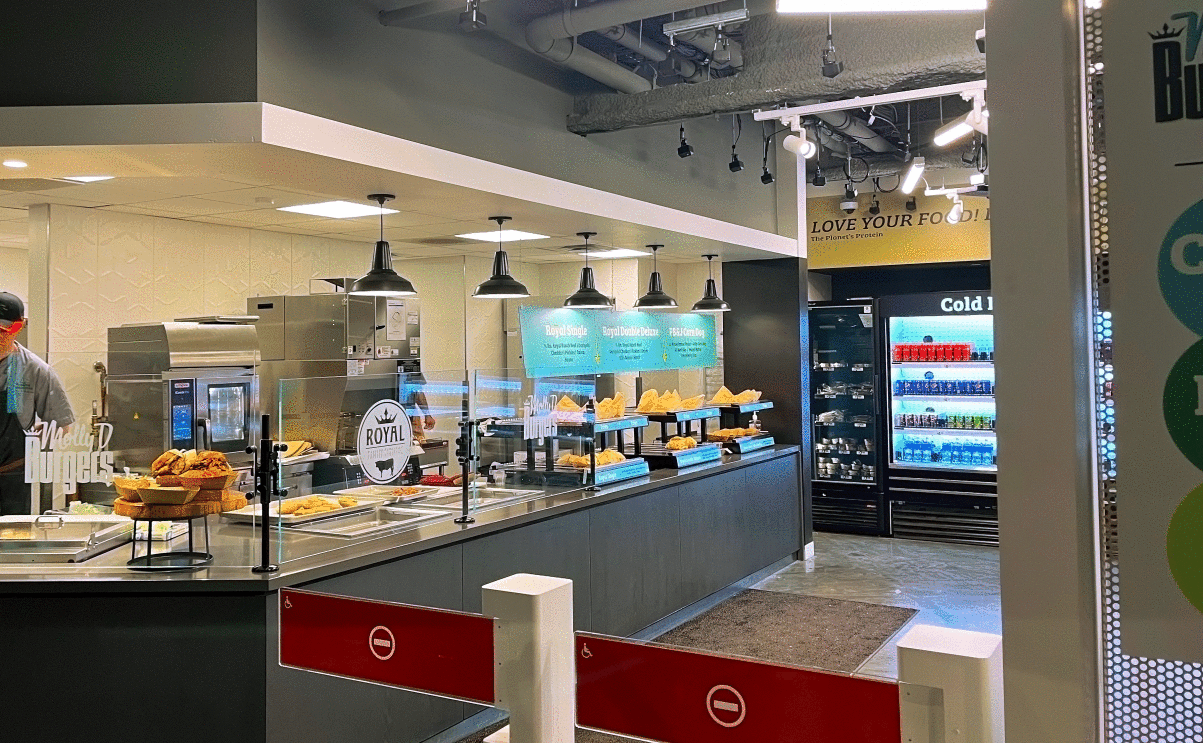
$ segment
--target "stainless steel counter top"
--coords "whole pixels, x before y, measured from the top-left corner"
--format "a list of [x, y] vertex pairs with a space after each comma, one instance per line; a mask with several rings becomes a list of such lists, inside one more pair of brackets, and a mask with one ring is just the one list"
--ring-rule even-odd
[[[721, 461], [680, 471], [658, 469], [647, 476], [604, 487], [593, 493], [579, 488], [475, 513], [476, 523], [461, 526], [448, 519], [402, 531], [355, 539], [299, 532], [288, 528], [273, 528], [273, 560], [281, 569], [269, 575], [254, 574], [249, 568], [258, 563], [261, 545], [259, 528], [210, 516], [208, 524], [213, 564], [190, 572], [138, 572], [125, 566], [131, 554], [129, 544], [111, 550], [80, 564], [56, 565], [0, 565], [0, 594], [120, 592], [269, 592], [460, 542], [582, 509], [668, 487], [780, 457], [796, 455], [797, 446], [778, 446], [749, 454], [724, 456]], [[182, 550], [180, 537], [169, 546]], [[197, 536], [197, 548], [203, 544], [203, 537]], [[156, 544], [156, 552], [168, 545]]]

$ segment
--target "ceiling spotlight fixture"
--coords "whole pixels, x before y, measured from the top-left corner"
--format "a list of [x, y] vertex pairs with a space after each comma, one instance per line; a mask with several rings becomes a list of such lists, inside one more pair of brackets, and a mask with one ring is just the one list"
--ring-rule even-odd
[[742, 133], [742, 120], [738, 114], [733, 114], [732, 121], [732, 155], [729, 164], [729, 170], [734, 173], [744, 170], [744, 164], [740, 159], [736, 151], [737, 146]]
[[964, 210], [963, 207], [963, 203], [959, 196], [955, 194], [951, 196], [952, 206], [947, 216], [947, 220], [949, 224], [958, 224], [962, 219]]
[[[479, 285], [474, 292], [473, 296], [477, 298], [504, 299], [530, 297], [529, 289], [510, 275], [508, 263], [508, 256], [499, 237], [498, 242], [498, 248], [495, 254], [491, 277]], [[499, 228], [497, 234], [501, 235], [503, 231], [503, 224], [512, 218], [505, 216], [494, 216], [489, 219], [497, 223]]]
[[840, 209], [849, 214], [853, 213], [858, 209], [857, 192], [850, 180], [846, 185], [844, 196], [840, 203]]
[[26, 162], [19, 160], [6, 160], [2, 163], [4, 167], [18, 169], [27, 167], [28, 164]]
[[900, 186], [905, 195], [913, 193], [925, 170], [925, 158], [921, 156], [916, 157], [913, 153], [912, 144], [911, 109], [909, 101], [907, 107], [907, 132], [906, 139], [908, 164], [905, 170]]
[[[828, 22], [827, 45], [822, 52], [821, 73], [824, 77], [833, 78], [844, 72], [844, 62], [836, 61], [835, 56], [835, 48], [833, 42], [831, 14], [829, 14]], [[780, 11], [780, 5], [783, 0], [779, 0], [779, 12], [792, 12], [790, 11]]]
[[686, 158], [691, 156], [695, 153], [693, 147], [689, 145], [686, 139], [684, 126], [683, 123], [680, 127], [680, 145], [676, 151], [680, 158]]
[[868, 211], [871, 215], [876, 216], [880, 214], [881, 210], [877, 195], [875, 192], [872, 196], [870, 205]]
[[909, 211], [913, 212], [917, 210], [917, 200], [915, 196], [911, 196], [905, 204], [905, 208]]
[[773, 175], [768, 168], [768, 164], [769, 146], [776, 132], [763, 136], [763, 154], [761, 182], [765, 185], [771, 185], [775, 180]]
[[791, 134], [785, 137], [783, 141], [783, 147], [787, 150], [804, 159], [810, 159], [814, 157], [818, 154], [818, 148], [815, 142], [808, 139], [805, 130], [801, 130], [796, 134]]
[[973, 109], [965, 114], [940, 127], [936, 132], [932, 142], [936, 145], [943, 147], [961, 139], [975, 131], [988, 136], [988, 129], [989, 113], [984, 101], [981, 91], [975, 91], [965, 94], [972, 100]]
[[393, 297], [398, 296], [410, 296], [418, 294], [411, 282], [395, 272], [392, 266], [392, 256], [389, 243], [384, 240], [383, 217], [385, 213], [394, 211], [384, 209], [384, 203], [395, 198], [393, 194], [370, 194], [367, 199], [375, 201], [380, 205], [377, 211], [380, 217], [380, 240], [376, 243], [370, 270], [362, 277], [351, 284], [348, 293], [356, 295]]
[[61, 180], [65, 180], [83, 184], [108, 180], [113, 179], [113, 176], [101, 175], [97, 175], [95, 176], [66, 176]]
[[911, 158], [902, 181], [901, 190], [906, 194], [912, 194], [917, 186], [922, 177], [925, 170], [925, 158], [921, 156]]
[[469, 32], [485, 29], [487, 26], [487, 18], [479, 9], [479, 0], [467, 0], [465, 11], [461, 12], [459, 16], [459, 27], [462, 31]]
[[988, 0], [845, 0], [837, 5], [823, 0], [777, 0], [777, 12], [782, 13], [858, 13], [877, 12], [882, 13], [905, 12], [924, 12], [986, 10]]
[[610, 299], [596, 289], [592, 267], [588, 266], [589, 250], [588, 240], [598, 234], [595, 232], [579, 232], [578, 236], [583, 238], [585, 242], [585, 266], [582, 268], [578, 290], [568, 297], [564, 303], [565, 307], [580, 309], [610, 309], [613, 305]]
[[644, 310], [658, 310], [673, 309], [678, 307], [676, 300], [664, 292], [660, 273], [658, 272], [657, 251], [664, 246], [660, 244], [652, 244], [645, 246], [652, 250], [653, 260], [653, 271], [650, 276], [648, 292], [635, 302], [634, 308]]
[[716, 282], [713, 277], [712, 260], [718, 255], [712, 254], [707, 254], [702, 256], [708, 260], [708, 278], [705, 285], [704, 296], [693, 305], [691, 311], [697, 313], [717, 313], [726, 312], [731, 309], [730, 305], [718, 295]]
[[816, 187], [824, 187], [826, 184], [826, 180], [821, 167], [817, 167], [811, 184]]

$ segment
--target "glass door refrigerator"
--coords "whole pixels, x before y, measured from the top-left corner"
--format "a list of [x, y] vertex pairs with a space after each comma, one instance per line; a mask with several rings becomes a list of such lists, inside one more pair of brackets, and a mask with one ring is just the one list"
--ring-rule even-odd
[[872, 303], [816, 302], [810, 304], [809, 317], [811, 370], [812, 449], [810, 463], [812, 476], [811, 503], [814, 528], [818, 530], [880, 535], [887, 533], [886, 511], [882, 484], [880, 400], [880, 369], [875, 328], [876, 316]]
[[983, 291], [883, 297], [879, 302], [884, 342], [887, 393], [886, 492], [889, 502], [891, 532], [898, 537], [980, 544], [997, 544], [997, 498], [992, 297]]

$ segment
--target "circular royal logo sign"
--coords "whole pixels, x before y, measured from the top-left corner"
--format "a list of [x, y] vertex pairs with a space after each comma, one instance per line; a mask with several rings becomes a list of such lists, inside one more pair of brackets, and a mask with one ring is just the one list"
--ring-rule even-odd
[[410, 419], [399, 403], [393, 400], [383, 400], [374, 404], [365, 414], [358, 430], [357, 450], [364, 476], [374, 483], [385, 484], [395, 479], [404, 469], [408, 462], [412, 445], [412, 431]]

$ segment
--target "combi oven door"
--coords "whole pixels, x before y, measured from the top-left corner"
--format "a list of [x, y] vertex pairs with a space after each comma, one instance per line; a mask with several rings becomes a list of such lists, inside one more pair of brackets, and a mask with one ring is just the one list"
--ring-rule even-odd
[[165, 382], [167, 418], [171, 422], [168, 432], [170, 449], [209, 449], [228, 454], [242, 454], [258, 438], [258, 396], [257, 377], [249, 374], [233, 374], [188, 377], [171, 375]]

